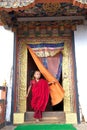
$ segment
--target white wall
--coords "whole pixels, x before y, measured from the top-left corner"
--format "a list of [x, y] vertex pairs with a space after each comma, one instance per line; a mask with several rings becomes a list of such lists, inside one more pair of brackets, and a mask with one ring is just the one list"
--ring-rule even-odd
[[77, 30], [74, 32], [75, 42], [75, 53], [76, 59], [77, 75], [77, 82], [79, 95], [79, 99], [83, 114], [85, 118], [86, 123], [87, 121], [87, 25], [81, 25], [77, 26]]
[[0, 85], [3, 85], [3, 81], [6, 80], [8, 89], [7, 95], [7, 99], [6, 112], [6, 121], [10, 121], [11, 119], [10, 120], [11, 112], [11, 102], [12, 86], [12, 77], [10, 77], [12, 73], [13, 59], [13, 49], [14, 37], [14, 33], [5, 29], [3, 29], [5, 28], [0, 26]]
[[14, 36], [12, 32], [5, 29], [3, 28], [5, 27], [0, 26], [0, 85], [2, 85], [5, 79], [6, 80], [8, 84], [9, 82], [10, 73], [13, 62], [13, 43], [14, 37], [13, 39]]

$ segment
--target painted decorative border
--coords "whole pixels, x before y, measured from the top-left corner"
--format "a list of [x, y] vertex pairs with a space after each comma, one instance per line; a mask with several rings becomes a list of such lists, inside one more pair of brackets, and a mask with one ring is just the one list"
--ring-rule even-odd
[[2, 2], [1, 0], [0, 5], [0, 10], [4, 10], [8, 11], [8, 12], [13, 10], [16, 11], [22, 10], [33, 7], [35, 4], [40, 3], [64, 3], [64, 2], [68, 3], [72, 3], [74, 5], [78, 6], [82, 8], [87, 8], [87, 4], [86, 0], [82, 1], [84, 0], [53, 0], [55, 1], [51, 0], [30, 0], [24, 1], [26, 0], [19, 0], [21, 1], [17, 0], [15, 1], [11, 0], [7, 0], [9, 1], [5, 0]]

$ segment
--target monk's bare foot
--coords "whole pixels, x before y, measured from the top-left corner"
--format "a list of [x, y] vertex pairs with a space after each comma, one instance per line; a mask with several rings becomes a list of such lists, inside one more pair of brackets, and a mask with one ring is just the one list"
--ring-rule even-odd
[[36, 123], [37, 123], [41, 120], [38, 119], [36, 119]]

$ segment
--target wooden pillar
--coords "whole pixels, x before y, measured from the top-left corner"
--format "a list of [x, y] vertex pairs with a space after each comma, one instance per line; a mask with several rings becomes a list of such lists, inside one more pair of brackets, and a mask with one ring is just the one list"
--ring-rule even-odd
[[17, 47], [18, 45], [17, 56], [17, 71], [16, 84], [17, 96], [16, 94], [17, 98], [17, 105], [16, 103], [18, 110], [18, 112], [26, 112], [26, 97], [27, 83], [27, 47], [25, 43], [18, 43]]
[[64, 111], [66, 114], [66, 123], [77, 123], [77, 114], [75, 110], [74, 112], [76, 105], [75, 103], [77, 102], [74, 101], [75, 97], [74, 98], [75, 94], [74, 95], [75, 91], [75, 83], [73, 75], [74, 76], [73, 66], [74, 68], [73, 64], [74, 60], [73, 62], [73, 58], [72, 43], [72, 39], [70, 40], [68, 40], [64, 42], [64, 46], [63, 61], [63, 72], [62, 70], [63, 74], [63, 87], [65, 91], [64, 104]]
[[63, 75], [63, 87], [65, 91], [64, 104], [64, 111], [67, 112], [71, 112], [71, 105], [70, 98], [71, 100], [70, 95], [71, 97], [70, 92], [70, 84], [69, 71], [70, 71], [69, 64], [69, 49], [71, 48], [68, 47], [70, 43], [67, 42], [67, 40], [64, 44], [64, 48], [63, 59], [63, 71], [62, 69]]

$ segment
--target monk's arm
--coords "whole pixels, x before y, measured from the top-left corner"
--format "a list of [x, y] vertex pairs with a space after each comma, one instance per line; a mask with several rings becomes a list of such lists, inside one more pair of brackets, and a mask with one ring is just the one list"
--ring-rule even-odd
[[48, 82], [48, 85], [55, 84], [55, 81], [51, 81], [53, 82]]
[[27, 98], [29, 94], [31, 89], [31, 84], [28, 88], [27, 96]]

